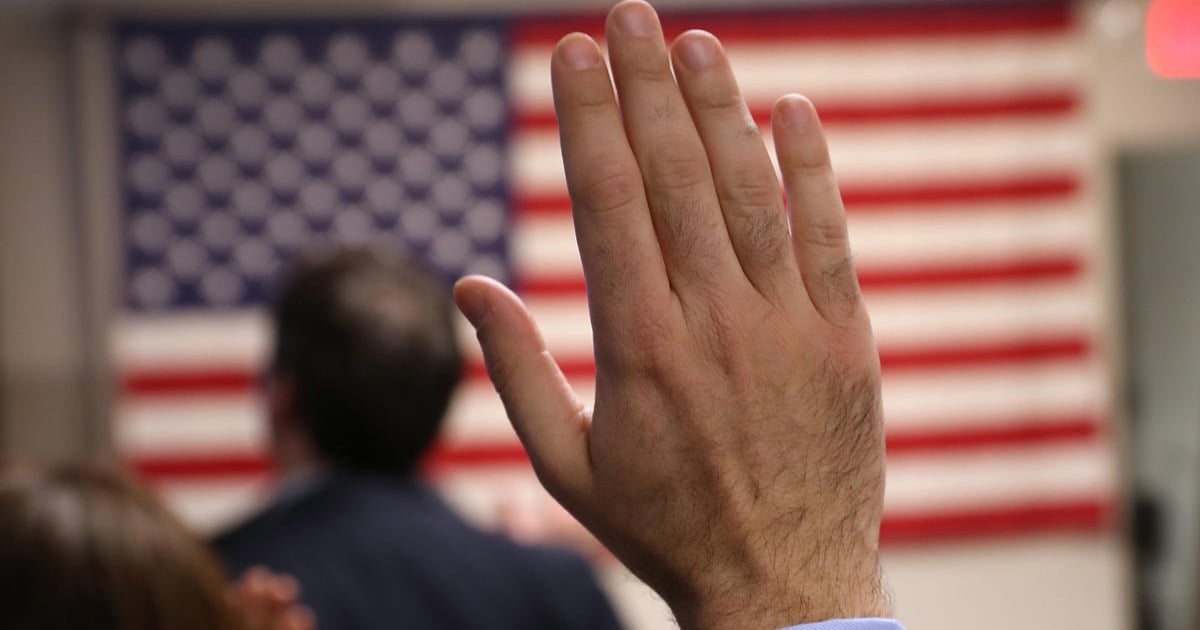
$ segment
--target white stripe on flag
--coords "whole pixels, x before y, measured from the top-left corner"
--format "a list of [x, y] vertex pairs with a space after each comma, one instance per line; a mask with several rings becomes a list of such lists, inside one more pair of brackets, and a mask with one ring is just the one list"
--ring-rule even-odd
[[266, 315], [258, 312], [241, 311], [221, 313], [154, 315], [123, 315], [114, 323], [110, 339], [113, 361], [120, 372], [169, 368], [204, 369], [208, 367], [234, 367], [250, 371], [259, 369], [266, 357], [270, 340], [269, 325]]
[[254, 392], [240, 394], [206, 394], [140, 398], [128, 397], [117, 404], [114, 431], [116, 445], [121, 452], [134, 457], [183, 455], [191, 456], [260, 454], [266, 449], [268, 437], [262, 402]]
[[[920, 458], [906, 458], [889, 464], [884, 517], [976, 511], [1033, 504], [1049, 504], [1078, 501], [1106, 501], [1116, 481], [1108, 448], [1099, 444], [1074, 445], [996, 450], [969, 454], [935, 454]], [[183, 518], [202, 531], [209, 532], [247, 513], [265, 498], [266, 484], [263, 478], [227, 480], [175, 480], [155, 484], [169, 503], [181, 512]], [[499, 502], [514, 495], [540, 493], [537, 480], [528, 468], [499, 467], [482, 473], [478, 470], [440, 475], [436, 483], [455, 505], [473, 519], [485, 524], [494, 522]]]
[[[1019, 340], [1051, 339], [1064, 335], [1084, 336], [1097, 328], [1097, 305], [1092, 301], [1093, 289], [1085, 279], [1068, 279], [1009, 284], [921, 289], [902, 292], [868, 292], [865, 297], [877, 340], [883, 351]], [[551, 351], [560, 358], [590, 357], [593, 352], [587, 303], [581, 297], [569, 296], [526, 297], [526, 303], [539, 325]], [[466, 353], [477, 359], [482, 355], [469, 324], [460, 318], [460, 333]]]
[[[1002, 35], [969, 38], [903, 39], [877, 42], [805, 43], [775, 40], [758, 44], [737, 40], [725, 44], [744, 96], [750, 101], [770, 103], [787, 91], [796, 91], [816, 97], [869, 102], [908, 101], [919, 95], [922, 99], [1003, 96], [1015, 93], [1055, 90], [1082, 82], [1085, 55], [1077, 40], [1056, 34]], [[549, 62], [553, 47], [537, 45], [517, 46], [509, 79], [519, 108], [531, 110], [550, 108]]]
[[[1081, 117], [1040, 119], [1005, 118], [985, 122], [914, 122], [831, 128], [828, 133], [831, 156], [840, 181], [847, 185], [866, 182], [872, 185], [975, 181], [992, 177], [1023, 177], [1073, 172], [1091, 155], [1091, 139]], [[518, 190], [527, 195], [560, 195], [564, 192], [565, 178], [557, 131], [531, 131], [516, 134], [511, 145], [512, 167]], [[774, 155], [774, 149], [769, 130], [764, 128], [768, 149]]]
[[[1086, 278], [960, 287], [940, 287], [899, 292], [885, 291], [867, 292], [866, 299], [876, 337], [883, 351], [953, 346], [957, 344], [1052, 339], [1063, 335], [1088, 336], [1099, 326], [1094, 288]], [[128, 317], [118, 324], [113, 340], [116, 363], [124, 372], [177, 368], [203, 369], [207, 366], [239, 369], [253, 375], [261, 366], [269, 343], [263, 315], [246, 313], [197, 319], [186, 317]], [[526, 297], [526, 301], [553, 352], [562, 359], [587, 359], [592, 353], [589, 312], [582, 295]], [[468, 356], [477, 360], [481, 355], [470, 325], [457, 317], [462, 347]]]
[[[849, 225], [856, 263], [860, 269], [952, 266], [958, 264], [1018, 261], [1042, 257], [1085, 256], [1094, 227], [1084, 217], [1084, 208], [1076, 202], [1034, 202], [1025, 203], [958, 204], [930, 212], [921, 207], [896, 207], [884, 212], [850, 213]], [[512, 249], [518, 278], [528, 278], [581, 276], [582, 270], [568, 207], [559, 215], [545, 214], [518, 218], [514, 226]]]
[[[925, 371], [890, 375], [884, 382], [883, 399], [888, 430], [907, 433], [979, 428], [1002, 428], [1014, 422], [1036, 426], [1088, 417], [1102, 422], [1107, 404], [1103, 367], [1096, 361], [1057, 361], [1028, 366], [1005, 366], [952, 370]], [[243, 455], [261, 453], [267, 439], [261, 403], [253, 394], [129, 398], [118, 406], [114, 433], [122, 452], [132, 456], [166, 456]], [[497, 395], [487, 381], [470, 381], [461, 386], [449, 408], [444, 438], [449, 446], [512, 444], [516, 440]], [[571, 381], [581, 400], [590, 405], [594, 398], [594, 383], [589, 378]]]
[[[1018, 506], [1023, 504], [1106, 499], [1115, 481], [1108, 448], [1092, 444], [988, 451], [966, 455], [937, 454], [919, 459], [904, 459], [889, 464], [884, 517], [919, 513], [965, 511]], [[439, 479], [439, 484], [459, 508], [486, 522], [494, 518], [498, 501], [522, 492], [522, 486], [538, 483], [527, 469], [497, 469], [486, 474], [448, 473]]]

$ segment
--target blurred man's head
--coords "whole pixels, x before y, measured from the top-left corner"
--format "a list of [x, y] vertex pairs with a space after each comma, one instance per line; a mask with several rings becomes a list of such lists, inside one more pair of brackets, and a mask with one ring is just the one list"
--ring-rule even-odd
[[436, 279], [402, 259], [376, 251], [358, 249], [337, 251], [300, 260], [283, 285], [274, 306], [275, 345], [271, 368], [274, 389], [270, 403], [278, 456], [281, 447], [279, 433], [291, 431], [304, 437], [314, 455], [338, 468], [369, 472], [410, 473], [435, 436], [461, 371], [461, 359], [454, 331], [449, 294]]

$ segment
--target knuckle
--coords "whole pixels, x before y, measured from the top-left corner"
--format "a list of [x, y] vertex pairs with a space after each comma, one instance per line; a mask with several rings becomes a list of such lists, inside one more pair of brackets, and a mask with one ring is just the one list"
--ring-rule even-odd
[[660, 145], [671, 148], [656, 151], [650, 158], [647, 168], [647, 182], [656, 189], [667, 192], [695, 189], [703, 185], [711, 176], [707, 159], [702, 151], [683, 151], [678, 149], [678, 144], [666, 138]]
[[573, 191], [572, 200], [574, 205], [582, 207], [594, 214], [605, 214], [627, 208], [637, 203], [642, 193], [642, 181], [637, 172], [630, 169], [609, 166], [597, 168], [587, 172], [579, 185], [570, 187]]
[[827, 283], [840, 285], [853, 283], [857, 286], [855, 268], [852, 258], [846, 257], [831, 263], [827, 264], [822, 268], [821, 272]]
[[677, 119], [679, 115], [679, 107], [668, 97], [660, 103], [655, 104], [649, 108], [648, 113], [649, 119], [657, 123], [668, 123]]
[[821, 177], [830, 175], [832, 171], [832, 165], [831, 158], [827, 143], [822, 141], [812, 143], [807, 146], [800, 147], [794, 154], [793, 167], [799, 174], [811, 177]]
[[[807, 225], [804, 231], [804, 241], [806, 245], [825, 248], [847, 248], [849, 244], [849, 234], [848, 227], [845, 221], [833, 219], [834, 220], [817, 220]], [[844, 262], [851, 262], [848, 257]]]
[[717, 359], [725, 369], [730, 369], [743, 337], [743, 325], [742, 310], [736, 300], [726, 291], [714, 286], [705, 291], [697, 306], [697, 315], [694, 319], [698, 324], [695, 329], [695, 333], [711, 356]]
[[713, 302], [709, 315], [711, 326], [712, 345], [718, 356], [725, 357], [731, 356], [738, 345], [738, 341], [741, 336], [741, 326], [735, 310], [720, 302]]
[[743, 108], [743, 101], [741, 97], [736, 91], [722, 90], [710, 90], [698, 96], [693, 104], [698, 110], [707, 112], [740, 114]]
[[752, 264], [769, 265], [778, 261], [788, 249], [788, 231], [781, 201], [775, 201], [778, 197], [764, 187], [760, 190], [744, 190], [727, 194], [722, 203], [731, 221], [731, 234], [739, 251], [739, 257]]
[[646, 374], [660, 374], [668, 369], [672, 335], [670, 326], [660, 318], [642, 317], [629, 322], [626, 328], [625, 341], [616, 348], [618, 361], [628, 372]]
[[571, 109], [586, 114], [594, 112], [607, 112], [615, 108], [611, 86], [607, 84], [585, 84], [573, 85], [571, 90], [565, 92], [556, 98], [564, 99]]
[[826, 294], [826, 303], [832, 307], [832, 315], [839, 318], [848, 318], [859, 312], [861, 303], [861, 290], [856, 273], [854, 263], [851, 257], [847, 257], [823, 266], [821, 272]]
[[787, 230], [783, 220], [777, 215], [766, 212], [757, 212], [738, 219], [739, 223], [739, 233], [747, 255], [760, 265], [769, 266], [778, 262], [788, 250]]
[[731, 93], [723, 93], [707, 97], [701, 96], [691, 105], [698, 115], [712, 119], [721, 126], [721, 133], [733, 140], [736, 145], [748, 143], [763, 146], [763, 134], [757, 122], [750, 113], [740, 95], [735, 91]]
[[623, 73], [629, 80], [641, 82], [651, 82], [667, 84], [672, 88], [675, 84], [673, 74], [669, 64], [666, 59], [652, 54], [643, 54], [629, 57], [630, 63], [619, 66]]
[[664, 236], [662, 244], [665, 254], [682, 259], [692, 260], [698, 270], [705, 268], [708, 263], [717, 259], [722, 246], [720, 239], [724, 225], [716, 225], [721, 217], [714, 217], [706, 221], [698, 219], [704, 213], [702, 203], [695, 197], [678, 195], [664, 195], [653, 202]]
[[734, 220], [736, 229], [742, 237], [746, 239], [749, 247], [776, 247], [787, 239], [787, 231], [783, 200], [777, 188], [772, 182], [754, 178], [736, 178], [727, 186], [723, 187], [720, 193], [720, 203], [726, 214]]
[[722, 205], [733, 220], [736, 236], [744, 246], [744, 254], [757, 260], [769, 263], [778, 259], [786, 248], [788, 241], [788, 231], [783, 207], [784, 203], [778, 187], [773, 181], [747, 174], [733, 177], [731, 184], [722, 192]]
[[665, 355], [670, 347], [671, 334], [668, 326], [660, 320], [648, 318], [632, 324], [630, 328], [630, 337], [636, 349], [636, 354], [646, 357], [656, 358]]
[[760, 144], [763, 142], [763, 135], [756, 121], [746, 112], [744, 121], [742, 125], [735, 129], [735, 139], [757, 142]]
[[734, 173], [724, 190], [722, 197], [722, 201], [734, 207], [743, 206], [760, 209], [778, 209], [782, 207], [783, 200], [776, 182], [772, 179], [764, 178], [761, 173], [755, 172]]
[[848, 256], [822, 266], [822, 276], [831, 282], [840, 281], [855, 277], [855, 273], [853, 259]]

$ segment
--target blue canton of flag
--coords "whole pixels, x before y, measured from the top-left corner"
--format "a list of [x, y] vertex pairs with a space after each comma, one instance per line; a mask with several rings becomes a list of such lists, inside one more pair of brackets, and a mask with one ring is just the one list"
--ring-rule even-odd
[[505, 31], [501, 22], [480, 21], [395, 20], [373, 22], [124, 24], [118, 32], [118, 80], [123, 146], [124, 304], [134, 312], [249, 307], [263, 302], [279, 269], [302, 248], [329, 243], [384, 244], [426, 261], [449, 280], [470, 272], [509, 280], [506, 164], [508, 109], [505, 97]]

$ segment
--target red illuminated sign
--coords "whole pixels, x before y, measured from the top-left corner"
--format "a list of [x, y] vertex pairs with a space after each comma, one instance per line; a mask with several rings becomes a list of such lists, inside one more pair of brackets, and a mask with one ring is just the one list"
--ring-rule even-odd
[[1165, 78], [1200, 78], [1200, 0], [1156, 0], [1148, 10], [1146, 29], [1146, 56], [1150, 67], [1155, 74]]

